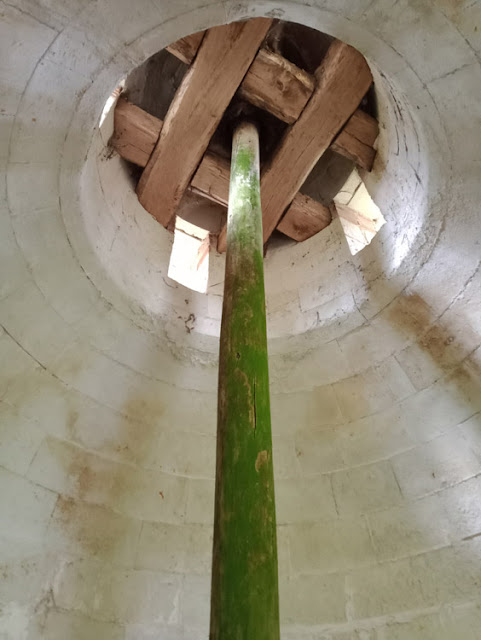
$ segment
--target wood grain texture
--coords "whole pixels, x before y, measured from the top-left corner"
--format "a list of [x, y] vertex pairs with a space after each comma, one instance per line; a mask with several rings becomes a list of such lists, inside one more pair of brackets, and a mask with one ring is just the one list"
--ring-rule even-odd
[[359, 109], [357, 109], [346, 124], [344, 131], [348, 133], [360, 141], [369, 146], [373, 146], [379, 133], [379, 126], [377, 120], [368, 114]]
[[[121, 97], [115, 109], [114, 120], [115, 131], [110, 143], [120, 156], [140, 166], [145, 167], [158, 139], [163, 122]], [[378, 125], [376, 120], [357, 110], [331, 145], [331, 149], [352, 160], [361, 167], [367, 170], [371, 170], [376, 151], [370, 146], [378, 134]], [[216, 155], [206, 153], [191, 183], [192, 190], [226, 206], [228, 199], [229, 163]], [[369, 128], [358, 130], [355, 121], [360, 113], [369, 119]], [[370, 142], [365, 143], [362, 138]]]
[[325, 228], [331, 223], [332, 218], [330, 208], [314, 200], [308, 196], [298, 192], [277, 227], [277, 229], [286, 235], [299, 242], [306, 240]]
[[349, 159], [354, 161], [358, 166], [368, 171], [372, 169], [376, 153], [376, 151], [371, 147], [359, 141], [359, 140], [345, 132], [342, 132], [337, 139], [331, 146], [332, 150]]
[[168, 110], [159, 139], [139, 182], [137, 192], [141, 204], [164, 226], [168, 225], [190, 181], [225, 110], [245, 75], [264, 39], [271, 24], [271, 20], [261, 18], [209, 29], [205, 36], [195, 59], [184, 78]]
[[137, 165], [145, 167], [153, 151], [162, 127], [162, 121], [129, 102], [121, 96], [116, 105], [114, 113], [114, 133], [109, 144], [125, 159]]
[[372, 168], [376, 152], [373, 147], [379, 132], [379, 127], [377, 122], [374, 118], [358, 109], [351, 117], [337, 137], [333, 142], [331, 146], [332, 150], [352, 160], [359, 166], [370, 172]]
[[266, 49], [261, 49], [257, 55], [239, 89], [240, 95], [251, 103], [268, 111], [281, 120], [291, 124], [297, 120], [313, 92], [315, 85], [315, 81], [313, 77], [290, 62], [283, 57]]
[[[331, 214], [329, 208], [307, 196], [298, 192], [277, 228], [286, 235], [298, 241], [303, 241], [320, 231], [331, 223]], [[230, 165], [226, 160], [214, 154], [206, 153], [191, 183], [190, 188], [193, 192], [208, 198], [221, 205], [227, 206], [229, 193]]]
[[185, 37], [178, 40], [166, 47], [166, 50], [186, 64], [190, 64], [195, 57], [205, 34], [205, 30]]
[[[372, 75], [362, 54], [353, 48], [339, 41], [333, 41], [322, 63], [316, 72], [317, 86], [310, 100], [299, 118], [286, 133], [261, 179], [261, 188], [263, 215], [263, 229], [264, 243], [269, 238], [284, 213], [315, 164], [356, 109], [372, 82]], [[220, 234], [218, 246], [221, 250], [225, 250], [226, 240], [226, 232], [225, 227]]]
[[220, 204], [227, 207], [229, 195], [230, 165], [228, 161], [221, 157], [207, 152], [204, 156], [197, 170], [192, 179], [190, 186], [191, 190]]

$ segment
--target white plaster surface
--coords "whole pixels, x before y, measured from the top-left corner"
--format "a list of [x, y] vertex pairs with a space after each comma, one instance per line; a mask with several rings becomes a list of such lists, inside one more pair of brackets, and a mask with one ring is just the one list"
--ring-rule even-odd
[[481, 4], [472, 0], [342, 0], [221, 2], [138, 0], [14, 0], [0, 4], [0, 637], [9, 640], [190, 640], [208, 637], [210, 547], [213, 515], [217, 356], [224, 258], [212, 255], [208, 295], [192, 292], [167, 277], [172, 237], [141, 208], [120, 160], [107, 154], [98, 124], [104, 103], [121, 78], [156, 51], [181, 36], [222, 22], [263, 15], [301, 22], [349, 42], [366, 55], [375, 77], [381, 127], [375, 171], [364, 177], [368, 190], [388, 221], [369, 247], [351, 257], [338, 222], [307, 242], [267, 252], [266, 274], [279, 552], [282, 635], [286, 640], [479, 640], [481, 618], [481, 302], [480, 272]]

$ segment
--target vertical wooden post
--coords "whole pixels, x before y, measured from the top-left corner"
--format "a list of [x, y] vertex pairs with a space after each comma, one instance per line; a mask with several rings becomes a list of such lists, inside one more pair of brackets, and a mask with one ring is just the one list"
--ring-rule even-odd
[[278, 579], [276, 531], [267, 351], [263, 259], [262, 215], [260, 201], [258, 132], [254, 125], [244, 122], [236, 130], [233, 141], [228, 216], [226, 267], [219, 365], [217, 452], [213, 566], [211, 604], [210, 640], [279, 640]]

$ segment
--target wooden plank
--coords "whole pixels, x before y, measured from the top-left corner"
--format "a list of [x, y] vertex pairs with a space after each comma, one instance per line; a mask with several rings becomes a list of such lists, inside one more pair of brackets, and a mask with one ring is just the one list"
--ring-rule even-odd
[[337, 137], [333, 142], [331, 146], [332, 150], [348, 158], [353, 160], [361, 167], [370, 172], [372, 168], [376, 152], [372, 147], [379, 133], [379, 127], [377, 122], [374, 118], [358, 109], [351, 117]]
[[[110, 143], [122, 157], [140, 166], [145, 167], [158, 139], [162, 125], [162, 121], [130, 103], [124, 98], [120, 98], [117, 104], [114, 117], [115, 131]], [[369, 130], [365, 136], [353, 126], [353, 121], [361, 111], [357, 110], [353, 115], [344, 128], [331, 145], [331, 149], [352, 160], [365, 169], [370, 170], [376, 153], [374, 149], [360, 140], [361, 136], [369, 140], [376, 140], [378, 129], [377, 121], [370, 117]], [[191, 187], [200, 194], [210, 197], [208, 190], [212, 190], [213, 200], [227, 206], [229, 175], [225, 173], [225, 168], [219, 165], [223, 161], [229, 172], [229, 164], [221, 158], [206, 154], [192, 180]], [[218, 178], [220, 181], [219, 186], [215, 184]], [[217, 197], [218, 193], [223, 195]]]
[[210, 153], [206, 153], [192, 179], [190, 186], [191, 190], [220, 204], [226, 206], [228, 205], [230, 172], [230, 165], [228, 161], [216, 155]]
[[[265, 243], [277, 225], [284, 212], [318, 160], [329, 146], [337, 134], [356, 109], [372, 82], [372, 76], [367, 63], [361, 53], [348, 45], [336, 40], [331, 45], [320, 67], [316, 72], [317, 86], [310, 100], [299, 118], [286, 133], [261, 179], [261, 187], [263, 214], [263, 234]], [[219, 237], [218, 248], [225, 251], [226, 239], [226, 231], [225, 226]]]
[[145, 167], [153, 151], [162, 127], [162, 121], [129, 102], [121, 96], [116, 105], [114, 113], [114, 133], [109, 144], [125, 159], [138, 165]]
[[[277, 228], [285, 234], [297, 241], [302, 241], [312, 236], [330, 224], [331, 220], [331, 214], [329, 208], [307, 196], [298, 192], [289, 208]], [[229, 194], [229, 187], [230, 165], [226, 160], [210, 153], [206, 153], [191, 183], [191, 190], [222, 205], [227, 206]]]
[[271, 24], [271, 19], [258, 19], [212, 28], [206, 34], [196, 57], [184, 78], [169, 108], [159, 139], [139, 182], [137, 192], [141, 204], [164, 226], [168, 225], [191, 179], [224, 112], [252, 62]]
[[[110, 143], [122, 157], [141, 166], [146, 165], [154, 147], [162, 126], [162, 121], [147, 113], [129, 102], [124, 98], [119, 98], [114, 116], [115, 132]], [[296, 241], [303, 241], [326, 227], [331, 221], [329, 209], [305, 195], [298, 192], [289, 208], [276, 228]], [[203, 196], [223, 206], [228, 206], [230, 166], [227, 160], [217, 155], [206, 152], [190, 184], [190, 188], [193, 192]], [[343, 154], [352, 159], [357, 143], [362, 150], [358, 162], [362, 167], [362, 159], [367, 157], [364, 148], [370, 149], [373, 159], [375, 151], [349, 134], [345, 137], [348, 141]], [[331, 146], [332, 150], [342, 134], [348, 131], [353, 119], [357, 116], [357, 111], [346, 124], [343, 131]], [[371, 123], [368, 132], [369, 140], [373, 140], [373, 130], [377, 130], [377, 121], [374, 128]]]
[[352, 160], [360, 167], [369, 171], [371, 171], [375, 158], [376, 152], [372, 147], [366, 145], [347, 133], [343, 131], [333, 143], [331, 147], [332, 150]]
[[206, 31], [200, 31], [202, 32], [195, 33], [180, 39], [165, 48], [168, 51], [186, 64], [191, 64], [196, 55], [204, 37]]
[[239, 89], [240, 95], [251, 103], [268, 111], [280, 119], [291, 124], [297, 120], [313, 92], [315, 85], [315, 81], [313, 77], [281, 56], [265, 49], [261, 49], [257, 55]]
[[[158, 139], [162, 125], [162, 121], [149, 114], [121, 97], [117, 104], [114, 117], [115, 131], [110, 143], [122, 157], [140, 166], [145, 167]], [[361, 167], [370, 170], [376, 153], [372, 146], [378, 134], [378, 124], [375, 119], [359, 110], [357, 110], [346, 124], [344, 128], [330, 146], [333, 150], [356, 162]], [[210, 166], [204, 165], [206, 156], [202, 161], [197, 172], [193, 178], [192, 185], [198, 193], [209, 196], [209, 188], [215, 194], [218, 190], [214, 184], [210, 185], [210, 181], [216, 182], [216, 174], [221, 169], [214, 162], [213, 158], [209, 156]], [[215, 197], [211, 198], [227, 207], [229, 175], [222, 171], [220, 176], [225, 187], [222, 191], [223, 195], [220, 200]], [[194, 186], [194, 180], [200, 184]]]
[[332, 218], [330, 208], [314, 200], [308, 196], [298, 192], [277, 227], [279, 231], [299, 242], [306, 240], [325, 228], [331, 223]]
[[363, 143], [369, 146], [373, 146], [379, 133], [379, 126], [377, 120], [368, 114], [359, 109], [357, 109], [346, 124], [344, 131], [348, 133]]

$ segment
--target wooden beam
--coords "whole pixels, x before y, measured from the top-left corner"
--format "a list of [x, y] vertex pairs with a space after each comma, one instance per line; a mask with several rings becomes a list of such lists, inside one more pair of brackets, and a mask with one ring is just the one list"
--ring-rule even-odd
[[332, 218], [330, 208], [314, 200], [308, 196], [298, 192], [277, 227], [277, 229], [286, 235], [299, 242], [306, 240], [325, 228], [331, 223]]
[[377, 120], [368, 114], [359, 109], [354, 112], [343, 130], [363, 143], [372, 147], [377, 139], [379, 132], [379, 126]]
[[[120, 97], [115, 109], [114, 120], [115, 131], [110, 141], [111, 146], [124, 158], [140, 166], [145, 167], [158, 139], [162, 125], [162, 121], [129, 102], [125, 98]], [[378, 135], [378, 124], [375, 119], [361, 111], [357, 110], [331, 145], [331, 149], [352, 160], [359, 166], [370, 172], [376, 151], [371, 147]], [[209, 198], [209, 188], [215, 196], [211, 198], [227, 207], [229, 174], [219, 165], [223, 162], [222, 158], [206, 154], [192, 180], [191, 186], [193, 190]], [[220, 201], [214, 194], [220, 193], [220, 186], [213, 185], [218, 178], [226, 187], [222, 189], [223, 195]], [[227, 172], [229, 167], [226, 161]]]
[[372, 168], [376, 152], [373, 147], [379, 132], [378, 122], [372, 117], [358, 109], [351, 117], [344, 128], [333, 142], [331, 146], [332, 150], [346, 157], [355, 161], [355, 163], [369, 172]]
[[196, 55], [205, 34], [205, 30], [197, 33], [195, 33], [180, 39], [168, 46], [166, 50], [186, 64], [191, 64]]
[[156, 146], [136, 188], [140, 203], [164, 226], [168, 225], [191, 179], [224, 112], [246, 73], [265, 37], [272, 21], [268, 19], [261, 18], [208, 29], [195, 59], [184, 78], [170, 106]]
[[[307, 196], [298, 192], [289, 208], [277, 228], [285, 234], [297, 241], [302, 241], [314, 235], [330, 224], [331, 220], [331, 214], [329, 208]], [[221, 205], [227, 206], [229, 195], [230, 164], [225, 160], [214, 154], [206, 153], [197, 171], [192, 180], [190, 188], [193, 192], [208, 198]]]
[[[306, 195], [298, 192], [283, 218], [277, 227], [281, 232], [297, 241], [303, 241], [314, 235], [329, 225], [332, 218], [330, 209]], [[206, 153], [197, 171], [192, 180], [190, 188], [193, 192], [208, 198], [223, 206], [227, 206], [229, 195], [230, 166], [228, 161], [213, 154]]]
[[[298, 192], [289, 208], [277, 228], [285, 234], [297, 241], [302, 241], [314, 235], [330, 224], [331, 220], [331, 214], [329, 208], [307, 196]], [[213, 154], [206, 153], [197, 171], [192, 180], [190, 188], [193, 192], [208, 198], [221, 205], [227, 206], [229, 195], [229, 188], [230, 166], [227, 161]]]
[[[124, 158], [140, 166], [146, 166], [162, 127], [162, 121], [150, 115], [121, 97], [118, 102], [114, 116], [115, 132], [110, 142], [114, 149]], [[330, 224], [331, 218], [329, 209], [311, 198], [298, 192], [277, 227], [281, 232], [297, 241], [303, 241], [314, 235]], [[190, 184], [191, 191], [226, 207], [228, 202], [229, 192], [230, 166], [227, 160], [217, 155], [206, 152]], [[336, 141], [338, 141], [343, 133], [350, 130], [353, 121], [362, 119], [367, 115], [358, 111], [353, 114]], [[373, 140], [373, 131], [377, 131], [377, 122], [368, 115], [369, 121], [369, 128], [364, 136], [365, 140]], [[344, 154], [348, 157], [352, 157], [353, 144], [350, 140], [364, 144], [351, 135], [346, 136], [347, 146], [351, 144]], [[374, 156], [374, 149], [368, 147]], [[357, 137], [363, 136], [362, 131]], [[358, 118], [359, 113], [363, 114]]]
[[343, 131], [333, 143], [331, 147], [332, 150], [355, 162], [360, 167], [368, 171], [372, 170], [376, 152], [373, 148], [363, 143], [354, 137], [350, 136], [347, 132]]
[[227, 207], [229, 195], [230, 165], [228, 161], [221, 157], [210, 153], [206, 153], [192, 179], [190, 186], [191, 190], [218, 203]]
[[153, 151], [162, 127], [162, 121], [129, 102], [121, 96], [116, 105], [114, 113], [114, 133], [109, 144], [125, 159], [137, 165], [145, 167]]
[[[162, 125], [162, 121], [129, 102], [122, 96], [117, 103], [114, 119], [115, 130], [110, 143], [122, 157], [140, 166], [145, 167], [158, 139]], [[359, 137], [363, 134], [357, 130], [358, 125], [354, 122], [361, 113], [361, 118], [369, 118], [370, 137], [365, 138], [375, 141], [378, 131], [378, 125], [375, 119], [358, 109], [348, 121], [344, 128], [331, 145], [331, 149], [354, 161], [363, 168], [370, 170], [369, 164], [375, 155], [376, 151]], [[223, 159], [207, 153], [199, 166], [191, 184], [197, 192], [207, 196], [210, 187], [214, 194], [219, 190], [209, 183], [220, 172], [219, 178], [226, 186], [225, 194], [220, 201], [215, 197], [211, 198], [227, 206], [229, 177], [219, 166]], [[210, 167], [203, 165], [206, 161], [210, 163]], [[229, 168], [228, 162], [224, 161], [228, 172]], [[200, 184], [194, 185], [194, 181]]]
[[[331, 45], [320, 67], [316, 72], [317, 86], [310, 100], [299, 118], [286, 133], [261, 179], [261, 187], [263, 214], [263, 237], [266, 242], [315, 164], [356, 109], [372, 82], [372, 76], [366, 61], [360, 52], [336, 39]], [[219, 248], [224, 251], [226, 243], [226, 231], [225, 226], [219, 237]]]
[[240, 95], [253, 104], [266, 110], [285, 122], [292, 124], [297, 120], [312, 94], [315, 86], [315, 81], [313, 77], [281, 56], [265, 49], [261, 49], [257, 55], [239, 89]]

